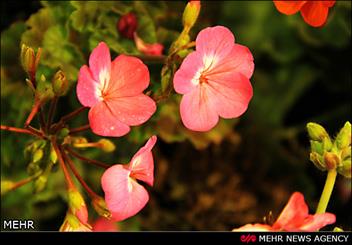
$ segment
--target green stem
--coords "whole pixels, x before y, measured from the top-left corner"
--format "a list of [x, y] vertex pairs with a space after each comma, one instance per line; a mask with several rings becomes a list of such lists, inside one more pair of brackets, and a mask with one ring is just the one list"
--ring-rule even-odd
[[333, 190], [337, 174], [336, 168], [331, 170], [329, 170], [327, 176], [323, 191], [321, 195], [320, 199], [316, 212], [316, 214], [320, 214], [325, 213]]

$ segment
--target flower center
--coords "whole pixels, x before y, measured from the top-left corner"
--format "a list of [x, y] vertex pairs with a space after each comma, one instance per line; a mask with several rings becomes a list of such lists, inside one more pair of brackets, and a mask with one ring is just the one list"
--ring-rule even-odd
[[201, 74], [200, 78], [199, 76], [199, 84], [201, 85], [205, 83], [208, 83], [208, 80], [204, 74]]

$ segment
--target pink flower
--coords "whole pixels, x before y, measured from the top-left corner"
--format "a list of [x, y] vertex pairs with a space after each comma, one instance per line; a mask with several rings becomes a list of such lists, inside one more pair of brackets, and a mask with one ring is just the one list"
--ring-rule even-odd
[[102, 187], [105, 193], [105, 198], [106, 204], [112, 215], [112, 219], [115, 221], [120, 221], [130, 217], [136, 214], [145, 206], [149, 199], [149, 196], [145, 188], [137, 182], [137, 179], [142, 181], [153, 187], [154, 175], [153, 176], [154, 166], [153, 157], [151, 151], [157, 140], [156, 136], [152, 136], [148, 141], [145, 146], [140, 149], [133, 157], [129, 164], [125, 165], [119, 164], [112, 166], [105, 171], [101, 179]]
[[115, 232], [119, 231], [118, 227], [115, 221], [107, 219], [108, 218], [101, 217], [97, 219], [92, 226], [94, 232]]
[[196, 51], [187, 56], [174, 76], [174, 87], [177, 93], [183, 94], [180, 106], [180, 113], [183, 124], [188, 128], [195, 131], [207, 131], [213, 128], [218, 122], [219, 116], [227, 119], [238, 117], [245, 112], [253, 93], [251, 84], [249, 80], [253, 72], [254, 68], [253, 58], [251, 53], [247, 47], [234, 43], [234, 37], [230, 30], [222, 26], [211, 27], [206, 28], [199, 33], [196, 39]]
[[325, 226], [334, 223], [336, 219], [334, 214], [329, 213], [309, 215], [308, 207], [304, 200], [304, 196], [298, 192], [293, 193], [288, 202], [276, 221], [272, 226], [264, 224], [248, 224], [232, 231], [302, 231], [309, 232], [316, 231]]
[[134, 39], [137, 49], [141, 52], [146, 55], [157, 56], [163, 55], [162, 54], [162, 52], [164, 47], [163, 45], [158, 43], [150, 44], [146, 43], [140, 38], [139, 37], [135, 31], [134, 35]]
[[111, 62], [109, 48], [105, 43], [101, 42], [92, 52], [89, 59], [89, 67], [85, 65], [81, 67], [78, 80], [77, 89], [77, 96], [82, 105], [91, 108], [88, 115], [90, 127], [94, 133], [103, 136], [122, 136], [126, 134], [130, 131], [130, 126], [134, 126], [142, 124], [148, 120], [156, 110], [156, 103], [150, 98], [142, 93], [149, 85], [149, 72], [147, 67], [140, 59], [124, 55], [120, 55]]

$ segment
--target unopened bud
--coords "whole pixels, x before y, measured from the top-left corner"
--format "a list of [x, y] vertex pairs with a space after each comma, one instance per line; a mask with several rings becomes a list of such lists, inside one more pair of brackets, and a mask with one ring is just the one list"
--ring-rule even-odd
[[324, 171], [326, 170], [325, 165], [323, 161], [323, 157], [315, 152], [311, 152], [313, 153], [310, 153], [310, 159], [313, 163], [319, 170]]
[[199, 15], [201, 6], [200, 1], [189, 1], [187, 4], [183, 13], [183, 17], [182, 22], [183, 20], [183, 26], [189, 30], [191, 28], [192, 28], [196, 21]]
[[342, 175], [347, 178], [351, 178], [351, 158], [347, 158], [349, 159], [344, 160], [337, 169], [338, 173]]
[[64, 221], [60, 228], [60, 232], [78, 231], [85, 232], [90, 232], [92, 231], [92, 227], [88, 224], [82, 224], [78, 218], [69, 211], [66, 214], [65, 220]]
[[7, 193], [12, 190], [12, 189], [15, 185], [15, 183], [11, 181], [3, 180], [1, 182], [1, 196]]
[[44, 152], [42, 149], [37, 149], [34, 153], [32, 157], [32, 162], [38, 162], [43, 158]]
[[329, 137], [329, 136], [325, 129], [320, 125], [319, 124], [310, 122], [310, 123], [307, 124], [307, 127], [308, 133], [311, 139], [317, 141], [322, 141], [324, 138]]
[[46, 175], [40, 175], [34, 182], [34, 193], [37, 193], [42, 192], [45, 188], [47, 184], [48, 178]]
[[76, 137], [72, 137], [72, 143], [75, 147], [75, 145], [84, 144], [88, 143], [88, 141], [85, 137], [81, 137], [80, 136]]
[[323, 155], [324, 151], [323, 143], [318, 141], [310, 140], [311, 150], [313, 152], [315, 152], [319, 154], [319, 155]]
[[76, 190], [72, 188], [68, 190], [68, 199], [69, 207], [72, 213], [79, 219], [81, 223], [86, 224], [88, 221], [88, 214], [87, 207], [83, 198], [81, 194]]
[[99, 215], [109, 219], [111, 218], [111, 213], [108, 208], [107, 209], [106, 203], [104, 199], [100, 197], [99, 197], [92, 199], [92, 205], [93, 207]]
[[24, 44], [22, 44], [21, 49], [21, 55], [20, 53], [21, 63], [22, 65], [24, 70], [28, 73], [30, 73], [34, 72], [35, 66], [35, 59], [36, 59], [34, 50], [30, 47], [29, 47]]
[[57, 162], [58, 158], [56, 152], [52, 146], [50, 150], [50, 156], [49, 154], [50, 161], [54, 164]]
[[344, 126], [340, 131], [337, 136], [335, 140], [336, 144], [336, 145], [339, 149], [343, 149], [351, 145], [351, 126], [350, 122], [346, 122]]
[[344, 230], [343, 229], [339, 227], [335, 227], [333, 230], [333, 232], [343, 232]]
[[326, 169], [329, 170], [335, 169], [338, 165], [339, 167], [340, 160], [338, 156], [334, 153], [329, 152], [325, 152], [324, 157], [324, 161]]
[[61, 96], [65, 95], [68, 89], [68, 81], [64, 73], [60, 70], [59, 71], [58, 70], [54, 76], [52, 83], [53, 87], [53, 91], [56, 96]]
[[114, 151], [116, 147], [115, 146], [113, 142], [107, 139], [102, 139], [97, 142], [101, 147], [101, 149], [105, 152], [110, 152]]
[[348, 147], [347, 147], [342, 150], [341, 149], [341, 154], [340, 156], [341, 160], [346, 160], [346, 159], [351, 157], [351, 146], [350, 146]]
[[132, 13], [128, 13], [128, 14], [122, 16], [119, 20], [117, 24], [117, 28], [120, 34], [124, 37], [129, 38], [127, 39], [131, 39], [135, 38], [133, 36], [137, 29], [138, 23], [136, 16]]

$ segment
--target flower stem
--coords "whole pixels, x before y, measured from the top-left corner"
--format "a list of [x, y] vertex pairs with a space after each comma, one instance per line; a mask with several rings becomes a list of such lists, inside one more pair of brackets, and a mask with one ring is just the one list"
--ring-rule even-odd
[[10, 191], [12, 191], [30, 182], [39, 177], [42, 173], [42, 171], [39, 172], [34, 175], [28, 177], [24, 179], [17, 182], [12, 186]]
[[58, 159], [59, 162], [64, 174], [66, 182], [68, 189], [75, 188], [75, 187], [66, 166], [62, 155], [63, 155], [61, 150], [57, 144], [56, 140], [56, 136], [54, 136], [51, 138], [51, 142], [54, 149], [57, 155]]
[[54, 115], [54, 113], [56, 109], [58, 101], [58, 97], [56, 95], [51, 102], [50, 106], [49, 111], [48, 117], [46, 125], [46, 132], [49, 132], [50, 126], [51, 126]]
[[65, 147], [65, 150], [71, 154], [72, 156], [76, 157], [76, 158], [91, 164], [101, 167], [106, 169], [110, 167], [110, 165], [104, 163], [97, 160], [91, 159], [89, 159], [81, 155], [74, 151], [70, 148], [69, 147]]
[[50, 130], [51, 131], [56, 132], [62, 128], [66, 122], [73, 118], [86, 109], [88, 107], [80, 107], [74, 111], [62, 117], [58, 123], [54, 124]]
[[69, 132], [70, 135], [80, 132], [87, 130], [91, 127], [90, 126], [88, 123], [87, 125], [85, 125], [75, 128], [71, 129]]
[[29, 126], [28, 129], [12, 127], [11, 126], [1, 125], [1, 130], [6, 130], [8, 131], [20, 133], [27, 134], [38, 137], [43, 139], [45, 138], [43, 134], [39, 131], [36, 129]]
[[88, 185], [83, 179], [78, 172], [73, 163], [71, 159], [67, 156], [65, 152], [63, 150], [63, 156], [68, 164], [73, 173], [78, 181], [80, 182], [83, 187], [87, 192], [92, 199], [97, 198], [99, 198], [98, 194], [95, 193]]
[[329, 170], [327, 176], [323, 191], [321, 195], [319, 203], [317, 208], [316, 213], [317, 214], [325, 213], [333, 190], [337, 174], [336, 168], [335, 169]]
[[32, 120], [39, 110], [40, 108], [41, 103], [40, 100], [35, 100], [35, 102], [30, 113], [27, 118], [24, 125], [25, 125], [26, 128], [29, 124], [30, 124]]

